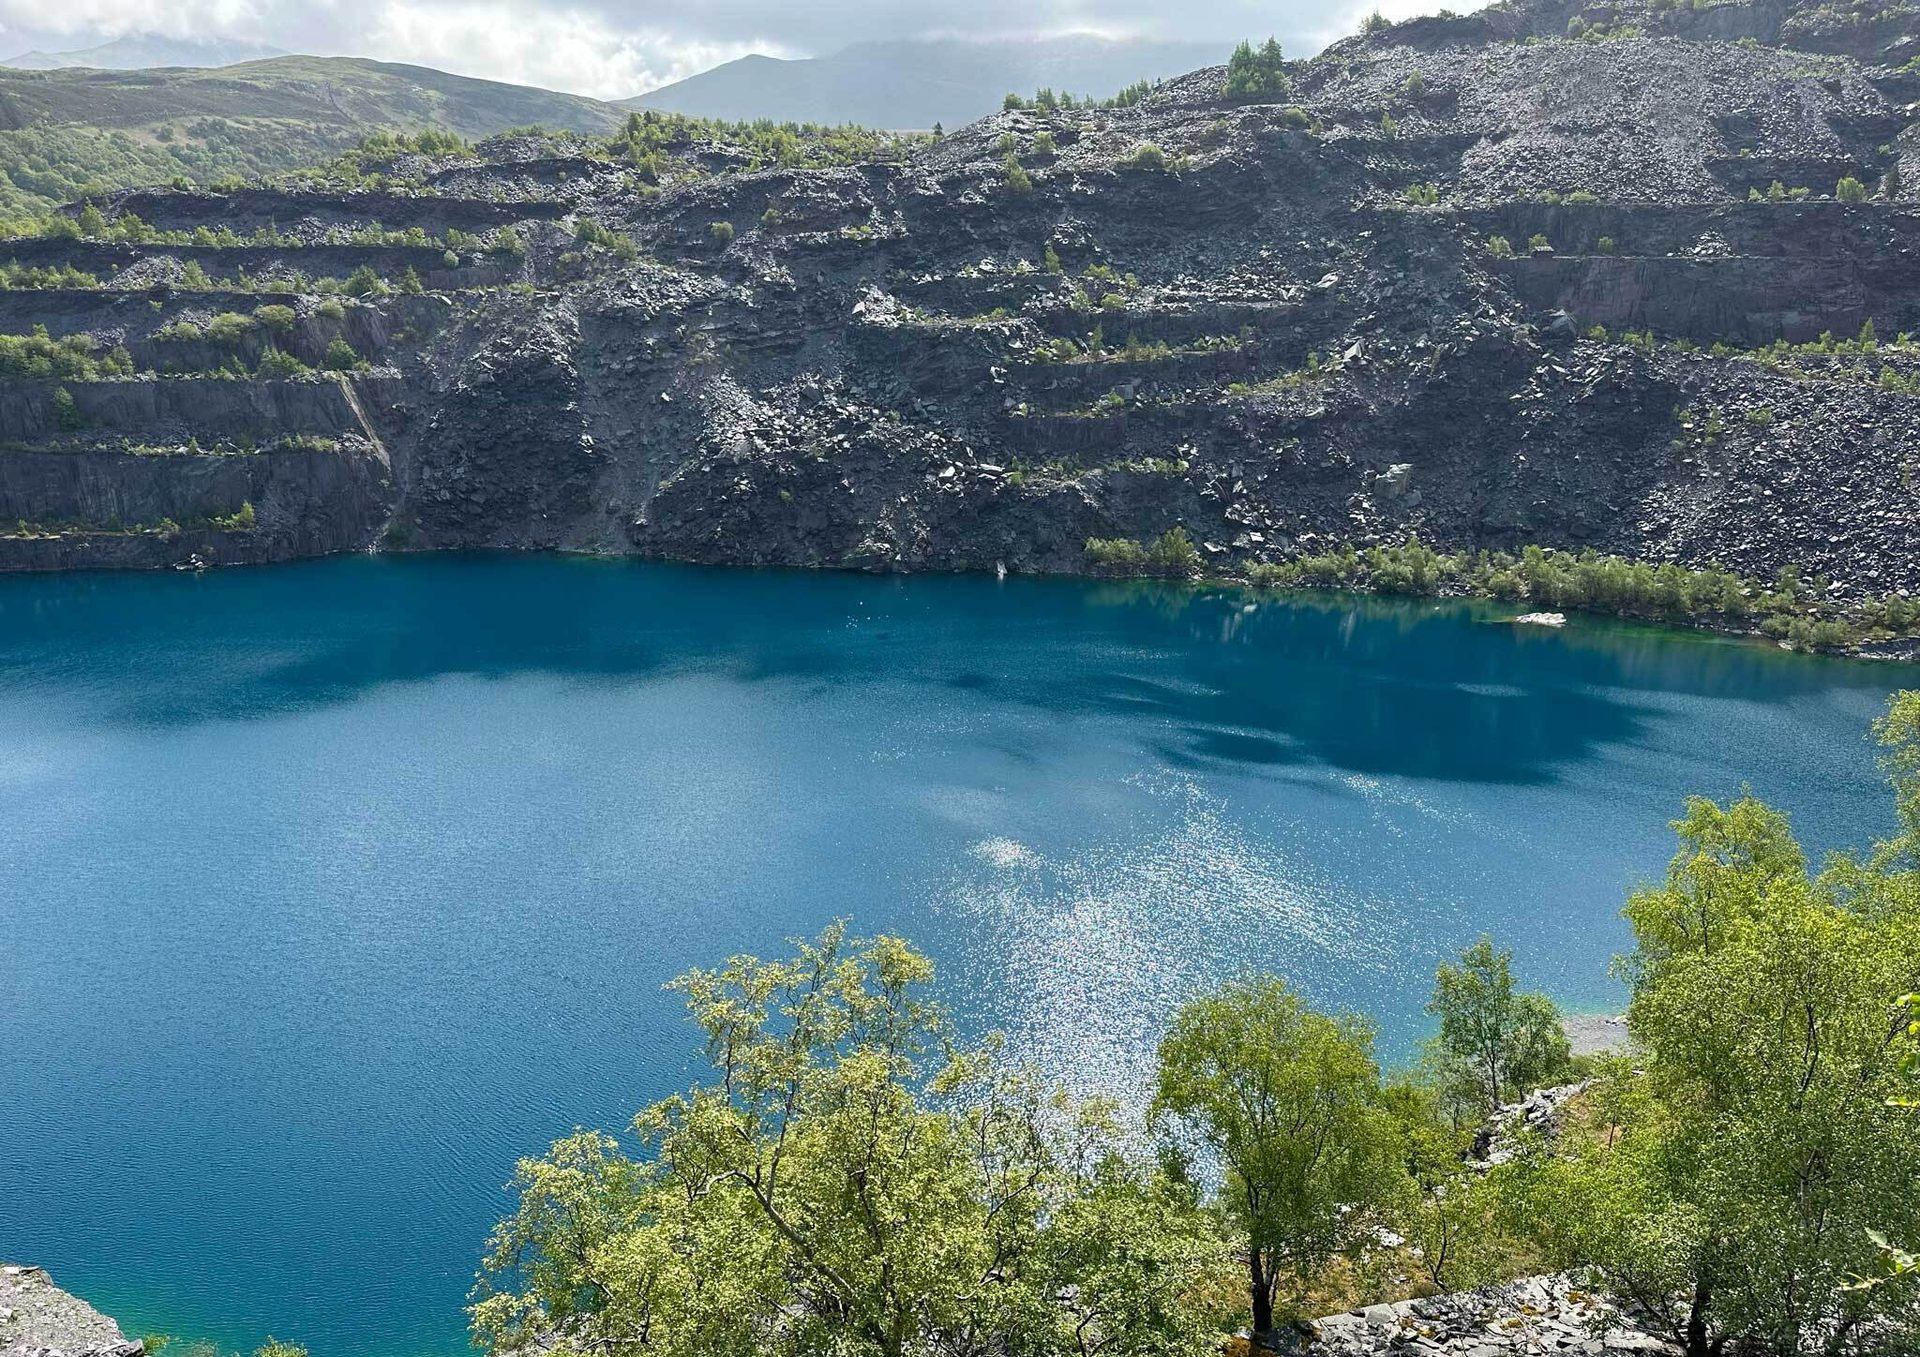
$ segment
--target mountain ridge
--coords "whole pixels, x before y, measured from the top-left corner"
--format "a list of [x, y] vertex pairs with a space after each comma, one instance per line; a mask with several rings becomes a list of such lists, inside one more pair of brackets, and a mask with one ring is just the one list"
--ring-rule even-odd
[[130, 34], [87, 48], [55, 52], [29, 51], [0, 61], [0, 67], [42, 70], [82, 67], [94, 69], [123, 70], [167, 67], [208, 68], [289, 55], [284, 50], [260, 44], [223, 40], [172, 39], [149, 34]]
[[1218, 48], [1207, 44], [1107, 38], [1084, 34], [1034, 40], [909, 39], [858, 43], [825, 56], [791, 59], [752, 54], [618, 103], [700, 117], [926, 130], [938, 124], [954, 128], [997, 111], [1007, 93], [1029, 94], [1041, 87], [1101, 98], [1139, 81], [1172, 77], [1218, 59]]

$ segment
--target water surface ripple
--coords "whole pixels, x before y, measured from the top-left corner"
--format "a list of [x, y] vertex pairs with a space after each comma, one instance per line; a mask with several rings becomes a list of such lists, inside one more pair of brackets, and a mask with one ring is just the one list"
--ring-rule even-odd
[[1606, 1007], [1623, 891], [1660, 870], [1683, 795], [1753, 790], [1786, 806], [1817, 848], [1858, 843], [1892, 821], [1865, 728], [1891, 691], [1919, 674], [1629, 626], [1587, 622], [1558, 633], [1495, 624], [1473, 608], [1328, 599], [1288, 604], [1150, 586], [718, 571], [548, 558], [348, 559], [193, 577], [85, 575], [0, 581], [0, 1256], [40, 1263], [137, 1332], [180, 1332], [250, 1349], [269, 1331], [328, 1357], [409, 1357], [463, 1350], [460, 1305], [514, 1160], [576, 1125], [612, 1127], [689, 1076], [691, 1043], [662, 981], [735, 950], [767, 951], [840, 915], [909, 934], [934, 955], [961, 1016], [1080, 1089], [1135, 1093], [1168, 1010], [1196, 985], [1250, 966], [1282, 971], [1318, 1001], [1373, 1014], [1389, 1055], [1413, 1043], [1433, 962], [1486, 930], [1516, 946], [1523, 974], [1575, 1007]]

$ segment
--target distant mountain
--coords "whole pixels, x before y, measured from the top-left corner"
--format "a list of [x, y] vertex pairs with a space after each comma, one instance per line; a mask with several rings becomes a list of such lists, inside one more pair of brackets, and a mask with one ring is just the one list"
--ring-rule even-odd
[[18, 69], [51, 70], [81, 67], [104, 70], [126, 70], [153, 67], [211, 68], [286, 55], [281, 49], [240, 42], [184, 40], [151, 35], [129, 35], [85, 49], [49, 53], [32, 51], [1, 61], [0, 65]]
[[72, 68], [49, 70], [0, 69], [0, 217], [40, 212], [53, 204], [133, 185], [165, 182], [179, 176], [203, 182], [229, 175], [270, 174], [322, 162], [375, 131], [440, 128], [473, 138], [528, 124], [591, 132], [610, 130], [625, 121], [626, 111], [594, 99], [364, 59], [288, 56], [210, 69], [174, 68], [121, 72]]
[[888, 129], [926, 129], [938, 122], [951, 129], [998, 110], [1007, 92], [1029, 93], [1042, 86], [1083, 95], [1107, 96], [1138, 80], [1169, 77], [1224, 60], [1226, 53], [1219, 45], [1110, 39], [1089, 34], [1038, 40], [927, 39], [860, 43], [823, 57], [787, 60], [753, 54], [622, 102], [626, 105], [714, 118], [857, 124]]

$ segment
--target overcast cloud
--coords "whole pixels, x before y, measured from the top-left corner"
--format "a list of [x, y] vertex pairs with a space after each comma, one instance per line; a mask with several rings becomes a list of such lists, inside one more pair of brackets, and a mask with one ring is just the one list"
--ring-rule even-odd
[[355, 55], [422, 64], [461, 73], [605, 97], [629, 96], [753, 51], [780, 56], [819, 55], [863, 39], [936, 35], [995, 36], [1091, 31], [1115, 35], [1219, 41], [1276, 33], [1294, 55], [1305, 55], [1353, 28], [1363, 13], [1377, 7], [1394, 18], [1432, 8], [1439, 0], [1295, 0], [1284, 4], [1237, 0], [1169, 5], [1163, 0], [978, 0], [962, 6], [928, 0], [651, 0], [638, 4], [606, 0], [0, 0], [0, 54], [85, 47], [134, 32], [178, 38], [237, 40], [319, 55]]

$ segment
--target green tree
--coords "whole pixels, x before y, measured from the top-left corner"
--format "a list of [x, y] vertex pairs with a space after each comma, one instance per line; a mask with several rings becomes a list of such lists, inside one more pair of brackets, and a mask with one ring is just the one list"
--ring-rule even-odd
[[1730, 1345], [1766, 1355], [1852, 1351], [1882, 1319], [1908, 1331], [1920, 1318], [1920, 1291], [1910, 1284], [1858, 1285], [1884, 1263], [1874, 1238], [1920, 1239], [1920, 1197], [1914, 1192], [1920, 1121], [1894, 1105], [1906, 1087], [1899, 1041], [1911, 1014], [1900, 1002], [1920, 970], [1920, 876], [1912, 853], [1920, 818], [1920, 698], [1904, 694], [1880, 727], [1901, 808], [1901, 834], [1864, 859], [1842, 856], [1814, 876], [1783, 815], [1749, 797], [1727, 807], [1696, 798], [1675, 826], [1682, 844], [1662, 885], [1636, 893], [1626, 909], [1638, 945], [1621, 969], [1632, 986], [1629, 1025], [1639, 1072], [1617, 1074], [1601, 1088], [1603, 1120], [1618, 1133], [1580, 1146], [1565, 1158], [1536, 1154], [1515, 1165], [1508, 1187], [1557, 1262], [1595, 1266], [1610, 1286], [1645, 1309], [1694, 1357], [1710, 1357]]
[[1863, 182], [1852, 176], [1844, 176], [1837, 181], [1834, 196], [1839, 201], [1851, 204], [1863, 203], [1867, 200], [1868, 192]]
[[1288, 1277], [1298, 1289], [1334, 1256], [1361, 1245], [1384, 1207], [1404, 1190], [1405, 1174], [1396, 1160], [1392, 1122], [1382, 1108], [1370, 1027], [1354, 1015], [1332, 1017], [1313, 1011], [1278, 978], [1264, 977], [1230, 982], [1183, 1004], [1160, 1046], [1150, 1120], [1176, 1152], [1205, 1154], [1220, 1170], [1219, 1203], [1238, 1233], [1255, 1333], [1271, 1332], [1280, 1281]]
[[1224, 91], [1228, 98], [1247, 99], [1284, 97], [1291, 89], [1280, 44], [1270, 36], [1258, 49], [1245, 40], [1239, 43], [1230, 55]]
[[1445, 1064], [1466, 1074], [1489, 1110], [1564, 1075], [1570, 1064], [1570, 1051], [1557, 1008], [1544, 994], [1517, 992], [1511, 970], [1512, 950], [1497, 950], [1485, 936], [1462, 953], [1458, 964], [1444, 963], [1438, 968], [1427, 1012], [1440, 1019], [1438, 1046]]
[[737, 957], [717, 971], [694, 971], [675, 982], [706, 1041], [708, 1080], [643, 1111], [634, 1122], [647, 1153], [630, 1159], [609, 1136], [580, 1132], [519, 1167], [520, 1208], [492, 1237], [472, 1311], [475, 1337], [494, 1354], [550, 1345], [581, 1354], [844, 1354], [849, 1357], [985, 1353], [1201, 1353], [1218, 1344], [1218, 1329], [1197, 1302], [1227, 1257], [1188, 1189], [1120, 1154], [1108, 1112], [1054, 1095], [999, 1062], [993, 1046], [960, 1047], [946, 1012], [923, 997], [932, 964], [897, 938], [852, 941], [836, 926], [783, 962]]

